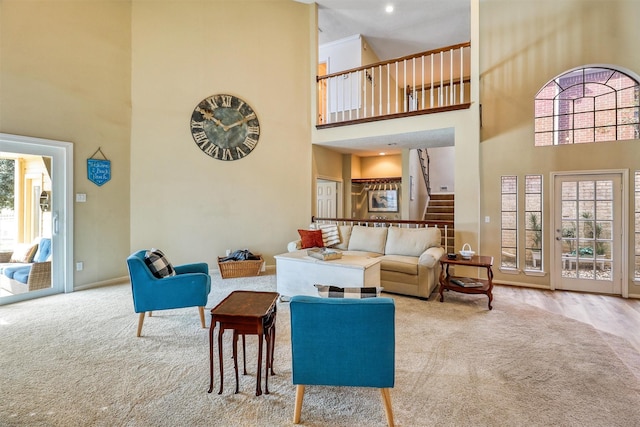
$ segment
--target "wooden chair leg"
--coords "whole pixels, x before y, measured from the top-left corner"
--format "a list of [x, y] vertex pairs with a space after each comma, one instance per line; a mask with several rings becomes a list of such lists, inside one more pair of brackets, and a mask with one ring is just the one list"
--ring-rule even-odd
[[391, 401], [390, 390], [389, 388], [381, 388], [381, 393], [385, 410], [387, 421], [389, 427], [394, 427], [393, 413]]
[[140, 337], [141, 335], [141, 331], [142, 329], [145, 316], [145, 312], [143, 312], [139, 314], [139, 319], [137, 331], [137, 337]]
[[300, 422], [301, 411], [303, 400], [304, 395], [305, 387], [304, 385], [297, 385], [296, 390], [296, 394], [294, 414], [294, 418], [293, 420], [294, 424], [299, 424]]
[[202, 328], [206, 328], [205, 324], [205, 320], [204, 307], [200, 306], [198, 308], [201, 322]]

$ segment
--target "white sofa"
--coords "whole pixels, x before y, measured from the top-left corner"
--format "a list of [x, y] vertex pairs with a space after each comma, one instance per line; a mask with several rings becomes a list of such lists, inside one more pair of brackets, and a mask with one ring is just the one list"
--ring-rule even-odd
[[[384, 291], [428, 299], [431, 294], [438, 284], [440, 269], [439, 260], [445, 251], [441, 246], [441, 230], [435, 227], [423, 228], [403, 228], [395, 226], [373, 227], [358, 225], [337, 225], [341, 242], [330, 247], [341, 250], [346, 254], [351, 254], [374, 257], [381, 257], [380, 273], [381, 281]], [[301, 240], [289, 242], [288, 247], [289, 252], [308, 249], [301, 248]], [[317, 228], [328, 227], [324, 225], [318, 225]]]

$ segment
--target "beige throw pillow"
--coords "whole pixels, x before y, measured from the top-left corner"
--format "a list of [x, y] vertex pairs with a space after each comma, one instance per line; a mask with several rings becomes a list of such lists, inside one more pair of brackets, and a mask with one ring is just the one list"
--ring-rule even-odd
[[360, 251], [384, 254], [386, 240], [387, 238], [387, 227], [368, 227], [356, 225], [352, 229], [351, 236], [349, 241], [348, 250], [351, 251]]
[[16, 246], [11, 257], [10, 262], [15, 263], [31, 263], [36, 252], [38, 244], [34, 245], [29, 243], [21, 243], [16, 245]]

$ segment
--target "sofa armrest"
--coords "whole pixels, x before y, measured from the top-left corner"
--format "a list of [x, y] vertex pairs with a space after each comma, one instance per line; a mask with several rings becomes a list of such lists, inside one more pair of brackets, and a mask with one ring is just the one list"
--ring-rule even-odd
[[440, 247], [431, 247], [421, 254], [418, 261], [418, 264], [431, 268], [435, 267], [440, 259], [444, 253], [444, 248]]
[[32, 263], [27, 282], [28, 287], [30, 291], [41, 289], [49, 288], [52, 286], [51, 277], [51, 261], [45, 261], [47, 262]]
[[293, 252], [302, 248], [301, 239], [294, 241], [288, 243], [287, 248], [288, 252]]

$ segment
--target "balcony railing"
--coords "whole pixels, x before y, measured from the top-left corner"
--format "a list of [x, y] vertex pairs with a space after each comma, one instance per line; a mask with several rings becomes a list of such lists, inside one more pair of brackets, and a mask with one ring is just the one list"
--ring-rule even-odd
[[318, 112], [317, 127], [322, 128], [357, 123], [467, 108], [470, 104], [470, 42], [467, 42], [417, 54], [317, 77], [318, 103]]

